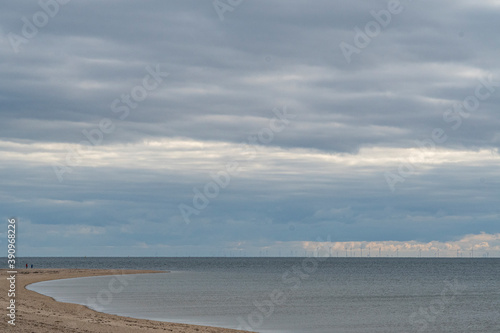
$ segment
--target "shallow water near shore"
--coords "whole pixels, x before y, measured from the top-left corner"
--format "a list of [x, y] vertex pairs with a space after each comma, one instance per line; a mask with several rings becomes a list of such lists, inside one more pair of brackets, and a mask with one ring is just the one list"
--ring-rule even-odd
[[483, 332], [500, 332], [500, 259], [356, 258], [24, 258], [39, 268], [159, 269], [172, 271], [165, 274], [144, 274], [119, 278], [111, 276], [49, 281], [32, 284], [29, 289], [48, 295], [59, 301], [83, 304], [103, 312], [138, 318], [251, 330], [261, 332], [311, 332], [315, 333], [332, 332], [348, 333], [389, 332]]

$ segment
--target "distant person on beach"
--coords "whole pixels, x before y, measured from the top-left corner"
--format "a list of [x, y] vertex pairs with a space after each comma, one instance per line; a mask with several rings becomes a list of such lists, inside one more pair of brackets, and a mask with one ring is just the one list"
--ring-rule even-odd
[[28, 264], [26, 262], [26, 270], [28, 268]]
[[33, 264], [31, 264], [31, 268], [33, 268]]

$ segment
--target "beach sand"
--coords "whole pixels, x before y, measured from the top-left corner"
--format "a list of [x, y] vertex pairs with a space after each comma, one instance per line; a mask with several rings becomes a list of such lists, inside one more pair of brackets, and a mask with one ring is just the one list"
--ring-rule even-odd
[[145, 320], [106, 314], [94, 311], [84, 306], [76, 304], [57, 302], [50, 297], [25, 289], [28, 284], [49, 280], [91, 276], [146, 273], [166, 273], [162, 271], [112, 270], [72, 269], [18, 269], [16, 277], [16, 317], [15, 326], [8, 324], [9, 317], [7, 317], [9, 301], [8, 293], [9, 285], [7, 269], [0, 269], [0, 297], [1, 311], [0, 332], [27, 332], [31, 333], [76, 332], [104, 332], [108, 333], [149, 332], [159, 332], [164, 331], [178, 333], [184, 332], [189, 333], [193, 332], [202, 333], [235, 333], [244, 331], [210, 327]]

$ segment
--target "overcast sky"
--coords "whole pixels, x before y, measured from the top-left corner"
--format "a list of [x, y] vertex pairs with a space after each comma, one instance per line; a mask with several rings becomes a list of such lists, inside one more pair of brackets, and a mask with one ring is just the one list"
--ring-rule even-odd
[[0, 15], [0, 209], [2, 218], [19, 217], [19, 255], [101, 256], [252, 255], [311, 255], [321, 241], [341, 252], [347, 248], [382, 249], [382, 255], [418, 255], [419, 249], [428, 255], [469, 256], [472, 248], [476, 255], [500, 256], [500, 114], [500, 39], [500, 1], [313, 1], [90, 1], [44, 0], [3, 3]]

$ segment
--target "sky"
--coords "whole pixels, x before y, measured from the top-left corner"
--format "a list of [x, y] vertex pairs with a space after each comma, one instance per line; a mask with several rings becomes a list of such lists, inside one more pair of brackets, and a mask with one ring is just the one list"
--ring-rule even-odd
[[[45, 0], [3, 3], [0, 18], [0, 213], [3, 220], [18, 218], [17, 249], [19, 256], [360, 256], [406, 256], [500, 256], [500, 125], [499, 0], [389, 1], [222, 0], [208, 1], [93, 1]], [[7, 227], [0, 231], [0, 243], [6, 244]]]

